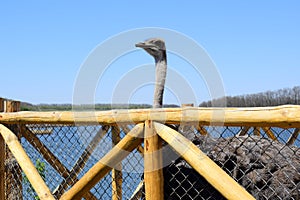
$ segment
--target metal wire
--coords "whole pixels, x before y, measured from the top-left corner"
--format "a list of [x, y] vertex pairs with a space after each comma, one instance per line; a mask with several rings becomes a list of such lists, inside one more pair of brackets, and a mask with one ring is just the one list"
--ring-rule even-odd
[[[184, 127], [179, 127], [179, 131], [195, 144], [232, 177], [257, 199], [300, 199], [300, 143], [299, 130], [294, 128], [286, 129], [271, 127], [220, 127], [191, 125]], [[113, 148], [114, 144], [112, 140], [112, 128], [99, 125], [85, 125], [75, 126], [55, 124], [30, 124], [18, 128], [14, 127], [15, 134], [19, 134], [21, 143], [26, 152], [51, 191], [57, 199], [71, 187], [109, 151]], [[143, 187], [143, 156], [138, 150], [134, 150], [121, 164], [121, 168], [115, 170], [123, 172], [114, 177], [111, 172], [91, 189], [85, 199], [111, 199], [117, 195], [117, 199], [141, 199], [145, 198]], [[164, 154], [169, 163], [164, 168], [164, 193], [165, 199], [225, 199], [222, 195], [180, 157], [174, 157]], [[6, 198], [11, 199], [37, 199], [37, 196], [25, 175], [7, 149], [6, 170]], [[120, 181], [121, 193], [113, 188], [113, 182], [117, 182], [116, 178]], [[124, 137], [131, 127], [120, 129], [120, 140]], [[275, 140], [271, 139], [274, 135]]]
[[[267, 128], [247, 128], [243, 127], [239, 128], [233, 127], [204, 127], [208, 134], [202, 136], [199, 131], [196, 131], [192, 141], [224, 170], [257, 199], [300, 199], [300, 141], [299, 136], [291, 146], [286, 144], [293, 133], [295, 133], [295, 129]], [[186, 163], [183, 159], [179, 158], [164, 169], [165, 187], [165, 199], [224, 199], [220, 193], [215, 189], [200, 175]], [[275, 136], [275, 141], [269, 138], [270, 134]]]

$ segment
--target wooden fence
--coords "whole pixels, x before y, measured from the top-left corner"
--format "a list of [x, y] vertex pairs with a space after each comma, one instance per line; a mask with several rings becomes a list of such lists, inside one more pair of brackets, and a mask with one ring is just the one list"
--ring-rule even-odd
[[[122, 170], [115, 170], [123, 166], [119, 163], [128, 156], [133, 150], [138, 150], [144, 158], [144, 175], [145, 195], [146, 199], [164, 199], [164, 178], [161, 148], [163, 142], [169, 145], [197, 172], [224, 197], [228, 199], [255, 199], [252, 195], [243, 187], [194, 144], [182, 135], [166, 125], [179, 125], [192, 126], [201, 136], [209, 133], [207, 127], [241, 127], [236, 135], [242, 136], [248, 134], [249, 129], [253, 127], [253, 135], [259, 135], [263, 132], [266, 136], [275, 141], [278, 135], [269, 127], [275, 127], [293, 130], [286, 141], [286, 145], [292, 145], [299, 140], [300, 116], [300, 106], [285, 105], [287, 106], [256, 108], [197, 108], [193, 107], [156, 109], [122, 110], [91, 112], [0, 112], [0, 150], [1, 154], [0, 161], [0, 200], [7, 199], [7, 182], [5, 174], [7, 159], [11, 159], [4, 155], [5, 143], [29, 181], [40, 199], [99, 199], [92, 191], [93, 187], [110, 172], [113, 179], [112, 183], [113, 193], [111, 199], [122, 199]], [[70, 170], [36, 135], [51, 134], [51, 130], [31, 128], [31, 125], [36, 126], [42, 125], [71, 126], [76, 125], [84, 126], [100, 124], [101, 128], [90, 144]], [[66, 181], [51, 191], [41, 176], [35, 165], [29, 157], [20, 141], [21, 137], [26, 139], [60, 175]], [[87, 171], [79, 178], [81, 170], [99, 142], [108, 131], [111, 126], [113, 147]], [[127, 134], [120, 138], [120, 130]], [[14, 188], [22, 191], [22, 185]], [[135, 125], [131, 130], [126, 125]], [[4, 106], [0, 100], [0, 110]], [[23, 175], [18, 175], [21, 180]]]

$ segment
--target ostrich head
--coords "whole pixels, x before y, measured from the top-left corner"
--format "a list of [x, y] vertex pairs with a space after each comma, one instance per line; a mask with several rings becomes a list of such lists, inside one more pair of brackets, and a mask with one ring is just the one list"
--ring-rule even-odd
[[165, 43], [162, 39], [156, 38], [151, 38], [153, 39], [149, 39], [143, 42], [138, 43], [134, 46], [142, 48], [148, 53], [152, 56], [153, 56], [156, 62], [160, 61], [161, 60], [166, 60], [166, 50]]
[[152, 56], [153, 56], [155, 60], [156, 70], [156, 76], [155, 87], [153, 103], [153, 108], [160, 108], [162, 107], [163, 99], [163, 95], [166, 77], [167, 65], [167, 60], [165, 43], [162, 39], [154, 38], [139, 43], [135, 45], [138, 47], [142, 48], [148, 53]]

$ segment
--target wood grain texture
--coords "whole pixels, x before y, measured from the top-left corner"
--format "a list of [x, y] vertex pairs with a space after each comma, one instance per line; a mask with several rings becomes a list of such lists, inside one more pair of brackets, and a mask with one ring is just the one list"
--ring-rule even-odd
[[142, 123], [147, 120], [178, 124], [182, 122], [199, 122], [200, 125], [240, 126], [265, 127], [281, 127], [285, 128], [296, 127], [300, 127], [300, 106], [292, 105], [286, 105], [286, 106], [254, 108], [196, 108], [192, 107], [180, 108], [143, 109], [127, 110], [115, 110], [91, 112], [30, 112], [4, 113], [0, 113], [0, 123], [9, 123], [13, 124], [17, 122], [26, 123], [42, 124], [46, 123], [51, 124], [72, 124], [77, 123], [92, 124], [96, 123], [105, 124], [119, 124], [124, 123], [131, 124]]
[[163, 191], [164, 187], [163, 173], [162, 154], [162, 141], [154, 130], [153, 124], [152, 121], [146, 121], [145, 124], [144, 153], [144, 172], [145, 192], [146, 200], [163, 200], [164, 198], [164, 193]]

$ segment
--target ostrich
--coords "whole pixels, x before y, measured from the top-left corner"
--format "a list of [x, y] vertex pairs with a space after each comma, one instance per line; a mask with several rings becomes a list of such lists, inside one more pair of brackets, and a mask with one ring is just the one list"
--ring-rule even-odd
[[167, 58], [166, 53], [165, 42], [161, 39], [157, 38], [153, 38], [153, 39], [146, 40], [145, 42], [141, 42], [136, 44], [136, 47], [138, 47], [142, 48], [152, 56], [154, 57], [155, 61], [156, 69], [156, 73], [155, 88], [153, 102], [153, 108], [161, 108], [163, 104], [163, 96], [166, 77], [167, 69]]
[[[192, 138], [188, 138], [203, 151], [224, 170], [237, 181], [257, 199], [300, 199], [300, 150], [296, 147], [290, 147], [280, 143], [280, 142], [258, 136], [248, 135], [250, 136], [236, 136], [228, 138], [221, 138], [215, 139], [205, 136], [199, 136]], [[181, 158], [177, 158], [164, 168], [164, 199], [225, 199], [223, 196]], [[164, 87], [166, 78], [167, 66], [166, 46], [163, 40], [158, 38], [153, 38], [135, 45], [141, 48], [154, 57], [156, 66], [156, 75], [153, 108], [162, 108]], [[191, 134], [182, 132], [185, 137]], [[143, 190], [142, 184], [140, 184], [140, 191]], [[131, 198], [136, 200], [138, 195]]]
[[[153, 57], [155, 61], [156, 72], [155, 81], [155, 85], [153, 103], [153, 108], [162, 108], [163, 104], [163, 96], [166, 78], [167, 70], [167, 59], [166, 48], [164, 40], [157, 38], [152, 38], [143, 42], [137, 43], [135, 46], [143, 49]], [[165, 158], [164, 161], [169, 163], [173, 159], [179, 157], [171, 150], [170, 152], [170, 147], [166, 147], [162, 150]], [[164, 182], [165, 187], [165, 191], [169, 191], [171, 189], [168, 183], [168, 178], [169, 180], [171, 175], [167, 167], [164, 171], [165, 183]], [[134, 195], [130, 199], [138, 199], [139, 195], [144, 188], [144, 184], [140, 184]], [[193, 140], [191, 133], [185, 135], [188, 139]], [[167, 125], [178, 131], [179, 127], [177, 126]], [[166, 192], [165, 192], [165, 198], [172, 197]]]

